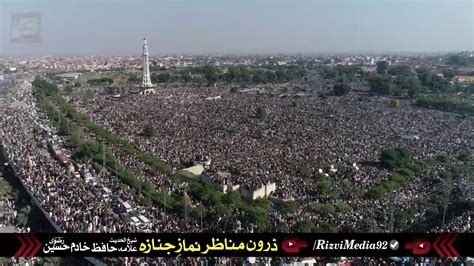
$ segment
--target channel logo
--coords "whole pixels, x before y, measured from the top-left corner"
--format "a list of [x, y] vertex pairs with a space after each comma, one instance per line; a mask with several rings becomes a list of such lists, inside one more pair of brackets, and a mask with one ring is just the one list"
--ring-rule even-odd
[[405, 246], [403, 246], [407, 249], [412, 250], [413, 255], [421, 255], [426, 254], [430, 251], [431, 245], [429, 241], [425, 239], [415, 239], [411, 242], [405, 243]]
[[300, 240], [297, 238], [285, 238], [282, 242], [282, 249], [287, 253], [299, 253], [301, 248], [304, 248], [308, 246], [307, 242], [305, 241]]

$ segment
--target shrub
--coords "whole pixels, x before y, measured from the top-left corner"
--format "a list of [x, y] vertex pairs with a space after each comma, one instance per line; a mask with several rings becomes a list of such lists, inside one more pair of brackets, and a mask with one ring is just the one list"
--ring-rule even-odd
[[450, 172], [446, 171], [445, 171], [441, 173], [440, 176], [442, 179], [450, 179], [452, 178], [452, 174]]
[[399, 186], [401, 186], [406, 183], [406, 178], [399, 174], [396, 173], [392, 175], [391, 180], [391, 181], [395, 183]]
[[339, 83], [335, 85], [334, 86], [333, 88], [335, 95], [340, 96], [348, 94], [351, 90], [351, 88], [348, 84], [344, 83]]
[[267, 112], [265, 108], [260, 106], [258, 108], [257, 106], [256, 113], [257, 118], [263, 119], [264, 118], [267, 116]]
[[420, 174], [423, 170], [423, 166], [419, 165], [421, 164], [415, 163], [411, 163], [413, 164], [409, 164], [407, 167], [416, 174]]
[[343, 202], [344, 203], [339, 203], [335, 204], [335, 208], [337, 212], [345, 212], [350, 210], [351, 208], [347, 203]]
[[468, 152], [464, 152], [466, 153], [461, 153], [457, 158], [458, 160], [466, 162], [471, 160], [472, 159], [472, 155]]
[[376, 199], [381, 199], [383, 196], [387, 191], [383, 186], [377, 185], [379, 186], [377, 186], [373, 188], [368, 191], [366, 196], [369, 198]]
[[146, 124], [143, 130], [143, 135], [147, 137], [151, 137], [155, 134], [155, 130], [151, 124], [147, 124], [147, 126]]
[[282, 204], [281, 209], [283, 213], [288, 214], [293, 213], [298, 209], [298, 205], [296, 201], [284, 201]]
[[405, 165], [411, 161], [411, 156], [409, 152], [403, 148], [389, 148], [391, 149], [386, 149], [382, 151], [380, 159], [383, 166], [388, 169], [392, 170], [401, 166]]
[[334, 213], [335, 212], [335, 208], [332, 205], [319, 203], [313, 203], [309, 205], [309, 210], [315, 213], [324, 214]]
[[384, 182], [383, 181], [382, 185], [384, 189], [388, 192], [394, 190], [399, 187], [399, 184], [396, 183], [391, 180], [388, 180]]
[[441, 163], [447, 163], [451, 160], [450, 159], [447, 155], [440, 155], [436, 157], [436, 160]]
[[297, 231], [301, 233], [310, 233], [314, 231], [315, 229], [315, 225], [309, 220], [302, 220], [304, 221], [300, 221], [297, 225]]
[[409, 169], [405, 168], [403, 168], [399, 170], [398, 173], [406, 177], [411, 177], [415, 175], [415, 173]]
[[395, 108], [399, 108], [400, 106], [400, 101], [397, 99], [392, 99], [391, 101], [390, 99], [389, 106]]

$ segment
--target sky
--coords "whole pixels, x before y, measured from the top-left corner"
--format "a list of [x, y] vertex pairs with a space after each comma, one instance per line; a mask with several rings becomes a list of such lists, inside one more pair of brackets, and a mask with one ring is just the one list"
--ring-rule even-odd
[[[415, 52], [445, 52], [474, 50], [474, 0], [258, 0], [0, 0], [0, 55], [140, 55], [143, 36], [148, 39], [150, 54], [155, 55], [178, 54], [270, 54], [283, 53], [296, 54]], [[41, 17], [39, 32], [40, 41], [22, 43], [12, 39], [12, 30], [15, 26], [14, 17], [25, 13], [34, 13]]]

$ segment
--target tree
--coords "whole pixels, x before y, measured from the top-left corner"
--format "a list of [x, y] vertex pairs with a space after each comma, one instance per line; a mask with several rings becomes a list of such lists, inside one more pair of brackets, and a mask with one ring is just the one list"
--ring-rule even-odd
[[389, 105], [390, 107], [395, 108], [399, 108], [400, 106], [400, 101], [397, 99], [392, 99], [391, 101], [390, 99]]
[[265, 108], [261, 106], [259, 106], [258, 108], [257, 106], [256, 113], [257, 118], [262, 119], [263, 119], [267, 116], [267, 112]]
[[450, 159], [447, 155], [443, 154], [442, 155], [438, 155], [436, 158], [437, 161], [441, 163], [449, 163]]
[[336, 209], [332, 205], [328, 204], [318, 203], [313, 203], [309, 205], [310, 212], [311, 211], [315, 213], [326, 215], [326, 214], [330, 214], [334, 213]]
[[460, 154], [457, 157], [457, 159], [464, 162], [468, 162], [468, 161], [472, 160], [473, 157], [470, 152], [464, 152]]
[[297, 231], [300, 233], [310, 233], [314, 231], [315, 230], [315, 226], [313, 222], [309, 220], [306, 219], [301, 221], [297, 224]]
[[128, 79], [128, 82], [133, 83], [139, 82], [140, 80], [140, 78], [133, 74], [131, 74]]
[[141, 203], [143, 206], [150, 207], [152, 206], [152, 199], [151, 201], [150, 197], [146, 196], [144, 196], [141, 201]]
[[183, 80], [183, 81], [185, 84], [192, 80], [192, 78], [190, 74], [188, 73], [181, 75], [181, 77]]
[[219, 68], [207, 66], [203, 68], [204, 76], [207, 82], [210, 84], [217, 82], [219, 79]]
[[116, 94], [120, 91], [120, 88], [116, 86], [110, 86], [106, 88], [106, 93], [111, 95]]
[[143, 135], [147, 137], [151, 137], [155, 134], [155, 130], [151, 124], [146, 124], [144, 127], [143, 131]]
[[449, 79], [453, 79], [455, 76], [455, 71], [452, 69], [446, 69], [442, 71], [444, 78]]
[[257, 198], [257, 199], [253, 201], [253, 206], [256, 207], [261, 208], [269, 212], [272, 210], [271, 201], [266, 198]]
[[95, 92], [91, 89], [87, 89], [85, 94], [85, 98], [86, 100], [90, 100], [94, 99], [95, 95]]
[[277, 76], [276, 76], [275, 72], [271, 71], [265, 71], [265, 76], [267, 81], [270, 82], [276, 82], [277, 80]]
[[157, 75], [158, 76], [152, 75], [156, 78], [154, 78], [154, 82], [164, 83], [168, 83], [169, 82], [171, 78], [171, 74], [167, 72], [163, 72], [165, 73], [161, 73]]
[[368, 232], [373, 232], [378, 231], [378, 227], [377, 223], [375, 219], [371, 217], [367, 217], [363, 219], [356, 225], [358, 231], [361, 232], [367, 233]]
[[373, 199], [381, 199], [387, 191], [383, 186], [377, 186], [372, 188], [366, 193], [366, 197]]
[[266, 83], [267, 81], [266, 75], [261, 71], [254, 71], [254, 73], [252, 77], [252, 82], [255, 83]]
[[64, 88], [64, 93], [68, 95], [72, 93], [73, 89], [71, 85], [66, 85]]
[[335, 204], [335, 208], [336, 212], [346, 212], [350, 210], [352, 208], [349, 206], [350, 205], [344, 202], [339, 203]]
[[327, 195], [331, 192], [333, 188], [333, 184], [331, 183], [330, 179], [326, 177], [327, 176], [321, 174], [317, 174], [315, 178], [317, 183], [316, 188], [318, 192], [319, 193], [323, 195]]
[[280, 223], [277, 223], [275, 228], [277, 232], [284, 233], [289, 233], [290, 231], [290, 229], [287, 224], [283, 222], [278, 222]]
[[94, 86], [95, 85], [109, 85], [114, 83], [114, 80], [110, 78], [104, 77], [102, 78], [96, 79], [92, 79], [88, 80], [88, 82], [89, 84]]
[[405, 149], [403, 148], [390, 148], [392, 149], [387, 149], [382, 151], [380, 159], [383, 166], [391, 170], [405, 165], [411, 162], [411, 156], [409, 152]]
[[338, 228], [336, 224], [334, 223], [323, 223], [321, 224], [320, 224], [319, 228], [316, 228], [315, 231], [317, 233], [334, 233], [338, 232]]
[[428, 85], [430, 89], [436, 92], [440, 92], [447, 91], [450, 89], [451, 89], [451, 85], [449, 81], [440, 76], [436, 75], [433, 74]]
[[470, 57], [469, 57], [465, 54], [458, 54], [454, 55], [451, 55], [447, 60], [447, 64], [452, 65], [461, 66], [465, 66], [474, 65], [474, 58]]
[[408, 76], [397, 76], [394, 81], [395, 85], [402, 91], [404, 92], [408, 92], [411, 90], [416, 91], [420, 91], [421, 89], [421, 84], [418, 78], [412, 76], [406, 77]]
[[387, 61], [383, 60], [377, 62], [377, 66], [376, 70], [378, 74], [387, 74], [388, 67], [389, 65]]
[[420, 80], [422, 86], [430, 86], [431, 79], [432, 75], [430, 70], [425, 68], [419, 68], [421, 69], [416, 69], [418, 79]]
[[403, 65], [397, 65], [399, 66], [390, 67], [392, 68], [388, 69], [388, 74], [394, 76], [409, 76], [414, 74], [409, 66]]
[[290, 200], [288, 201], [283, 201], [281, 208], [281, 209], [284, 214], [288, 214], [293, 213], [298, 209], [298, 205], [296, 201]]
[[380, 93], [380, 94], [389, 95], [391, 92], [393, 87], [393, 83], [391, 78], [390, 77], [382, 76], [376, 76], [369, 78], [368, 82], [369, 82], [371, 92]]
[[275, 73], [277, 77], [278, 82], [286, 82], [290, 80], [291, 79], [290, 75], [286, 72], [282, 70], [277, 70]]
[[403, 229], [406, 225], [411, 223], [414, 218], [416, 214], [416, 212], [415, 210], [411, 208], [406, 208], [408, 209], [397, 209], [394, 213], [394, 224], [395, 228]]
[[256, 225], [258, 230], [262, 231], [266, 229], [270, 224], [270, 223], [267, 210], [263, 208], [259, 207], [248, 207], [246, 206], [242, 208], [242, 215], [241, 219], [244, 223], [248, 225], [252, 224]]
[[30, 217], [31, 211], [31, 206], [29, 205], [24, 206], [26, 207], [21, 208], [19, 212], [17, 213], [17, 217], [16, 217], [18, 224], [24, 227], [28, 224], [28, 221]]
[[344, 83], [336, 83], [333, 88], [335, 95], [340, 96], [348, 94], [351, 90], [351, 88], [348, 84]]
[[240, 192], [238, 191], [228, 191], [224, 196], [223, 194], [222, 201], [223, 203], [229, 205], [236, 206], [242, 201]]
[[419, 96], [420, 92], [420, 88], [418, 87], [412, 87], [414, 88], [410, 88], [407, 92], [408, 96], [411, 98], [417, 98]]

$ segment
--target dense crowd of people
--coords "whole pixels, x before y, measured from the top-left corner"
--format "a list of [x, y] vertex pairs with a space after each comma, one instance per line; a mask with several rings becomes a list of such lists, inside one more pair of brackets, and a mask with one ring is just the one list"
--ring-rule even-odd
[[[81, 162], [79, 172], [88, 168], [98, 179], [98, 184], [94, 185], [86, 182], [83, 178], [78, 178], [56, 159], [43, 144], [47, 135], [40, 130], [47, 128], [53, 133], [57, 131], [44, 114], [38, 111], [32, 96], [31, 83], [25, 82], [20, 84], [16, 89], [2, 95], [2, 103], [0, 123], [2, 144], [11, 162], [11, 166], [20, 177], [25, 186], [39, 202], [46, 212], [48, 216], [60, 232], [102, 232], [106, 233], [123, 232], [138, 232], [137, 227], [128, 220], [122, 218], [114, 212], [111, 202], [93, 194], [94, 187], [108, 187], [113, 193], [113, 197], [118, 197], [132, 205], [135, 213], [148, 216], [151, 222], [149, 226], [150, 232], [181, 232], [185, 228], [189, 228], [189, 232], [197, 232], [201, 229], [196, 225], [187, 224], [183, 219], [171, 213], [167, 214], [153, 206], [145, 207], [140, 204], [141, 195], [135, 193], [128, 187], [119, 182], [111, 173], [104, 172], [87, 162]], [[174, 260], [163, 258], [154, 258], [153, 262], [164, 262]], [[133, 258], [131, 262], [143, 262], [151, 259]], [[62, 147], [67, 151], [67, 144]]]
[[[391, 173], [376, 164], [383, 148], [403, 147], [410, 151], [415, 159], [425, 159], [447, 154], [454, 156], [469, 149], [469, 133], [473, 125], [472, 118], [460, 118], [454, 114], [417, 108], [402, 99], [400, 108], [390, 108], [388, 98], [353, 94], [346, 97], [322, 97], [310, 92], [293, 97], [285, 88], [285, 96], [276, 88], [264, 90], [249, 90], [239, 93], [231, 92], [229, 88], [184, 88], [157, 88], [155, 93], [147, 96], [128, 94], [119, 99], [104, 95], [97, 95], [94, 101], [84, 104], [80, 98], [72, 99], [80, 111], [86, 114], [95, 122], [135, 144], [142, 150], [162, 159], [177, 169], [184, 168], [187, 162], [194, 160], [207, 160], [206, 173], [217, 183], [237, 184], [254, 189], [267, 182], [276, 182], [275, 197], [296, 199], [302, 207], [314, 202], [324, 202], [328, 200], [316, 191], [318, 173], [324, 173], [332, 180], [332, 185], [342, 191], [341, 198], [347, 201], [353, 209], [348, 212], [321, 217], [301, 209], [286, 221], [291, 225], [306, 218], [323, 223], [327, 221], [336, 221], [338, 226], [358, 224], [368, 214], [379, 222], [387, 224], [392, 205], [397, 209], [415, 208], [418, 220], [423, 217], [425, 203], [422, 199], [438, 186], [440, 173], [433, 166], [427, 167], [422, 175], [413, 178], [405, 188], [388, 196], [391, 200], [369, 200], [351, 195], [353, 188], [365, 190], [387, 179]], [[150, 137], [143, 133], [144, 128], [150, 125], [154, 128], [154, 135]], [[259, 117], [256, 110], [263, 106], [267, 116]], [[138, 171], [145, 169], [140, 166], [131, 168]], [[276, 220], [282, 217], [275, 213]], [[125, 162], [134, 161], [129, 158]]]
[[[78, 107], [96, 122], [134, 143], [141, 149], [167, 161], [175, 170], [184, 167], [186, 161], [204, 159], [211, 161], [207, 171], [213, 178], [218, 171], [231, 173], [228, 182], [254, 187], [270, 181], [278, 183], [275, 196], [295, 199], [303, 206], [315, 202], [325, 202], [325, 198], [315, 193], [315, 173], [327, 173], [335, 187], [343, 189], [341, 197], [351, 206], [351, 210], [323, 216], [308, 212], [302, 207], [293, 214], [284, 216], [277, 212], [272, 213], [273, 224], [283, 220], [291, 226], [306, 218], [321, 223], [332, 221], [339, 227], [347, 225], [354, 226], [368, 216], [380, 223], [388, 222], [390, 208], [416, 208], [422, 218], [424, 199], [438, 185], [439, 173], [435, 167], [428, 167], [422, 175], [411, 180], [403, 190], [394, 192], [387, 196], [390, 200], [370, 200], [350, 194], [351, 187], [366, 188], [386, 179], [389, 173], [372, 163], [378, 160], [381, 148], [399, 146], [407, 148], [417, 158], [429, 158], [442, 154], [455, 155], [469, 148], [469, 133], [472, 128], [472, 119], [460, 119], [451, 114], [435, 111], [420, 110], [404, 102], [400, 109], [389, 108], [383, 98], [358, 99], [354, 97], [321, 99], [315, 96], [294, 98], [280, 97], [276, 93], [259, 96], [230, 92], [226, 89], [181, 89], [159, 89], [157, 94], [149, 96], [128, 95], [120, 100], [112, 99], [106, 96], [97, 96], [94, 102]], [[60, 231], [67, 232], [135, 232], [138, 228], [114, 212], [111, 202], [96, 196], [93, 192], [95, 186], [76, 177], [41, 145], [45, 140], [39, 129], [50, 128], [52, 133], [57, 131], [45, 115], [38, 111], [32, 96], [31, 83], [23, 82], [7, 93], [3, 92], [0, 118], [1, 140], [14, 168], [26, 186], [40, 203]], [[141, 195], [124, 185], [108, 171], [88, 162], [81, 162], [80, 172], [87, 169], [98, 177], [99, 186], [110, 188], [114, 195], [130, 203], [137, 214], [145, 214], [152, 220], [148, 229], [152, 232], [200, 232], [200, 226], [154, 206], [143, 206]], [[103, 144], [127, 168], [143, 181], [150, 180], [158, 188], [166, 188], [170, 193], [181, 188], [171, 183], [167, 176], [151, 171], [147, 165], [112, 145], [91, 134], [86, 136]], [[467, 213], [448, 222], [445, 226], [433, 230], [472, 231], [471, 213]], [[153, 125], [156, 134], [152, 137], [144, 136], [141, 132], [147, 123]], [[407, 132], [421, 136], [417, 141], [404, 141], [399, 135]], [[255, 110], [263, 105], [267, 113], [266, 117], [256, 117]], [[72, 154], [64, 141], [59, 141], [63, 149]], [[205, 97], [220, 95], [220, 99], [209, 100]], [[197, 259], [181, 259], [193, 263]], [[162, 258], [154, 262], [169, 261]]]
[[447, 223], [445, 224], [432, 229], [431, 232], [437, 232], [435, 233], [446, 232], [473, 232], [473, 228], [474, 224], [473, 225], [474, 212], [472, 211], [468, 211], [457, 217], [456, 217]]

